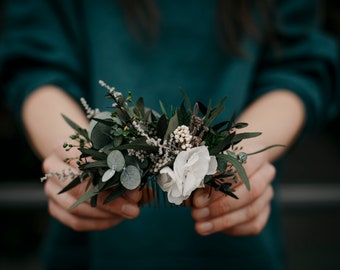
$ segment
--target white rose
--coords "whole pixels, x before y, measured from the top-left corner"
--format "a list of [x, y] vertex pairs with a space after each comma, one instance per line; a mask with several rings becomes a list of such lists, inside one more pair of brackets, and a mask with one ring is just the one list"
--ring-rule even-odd
[[190, 196], [192, 192], [196, 189], [204, 186], [204, 176], [216, 173], [217, 163], [215, 156], [210, 156], [206, 146], [201, 146], [180, 152], [176, 158], [173, 166], [173, 170], [169, 167], [162, 168], [158, 177], [158, 183], [163, 191], [168, 192], [168, 198], [169, 202], [179, 205]]

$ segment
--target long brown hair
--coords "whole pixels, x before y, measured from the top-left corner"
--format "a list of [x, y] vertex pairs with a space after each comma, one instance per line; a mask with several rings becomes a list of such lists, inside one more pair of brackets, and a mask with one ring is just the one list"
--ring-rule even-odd
[[[260, 41], [267, 39], [272, 35], [271, 28], [271, 21], [275, 18], [274, 0], [216, 0], [216, 23], [218, 31], [218, 36], [222, 47], [235, 53], [243, 53], [240, 45], [241, 39], [244, 34], [249, 34]], [[153, 0], [119, 0], [125, 12], [129, 27], [136, 38], [144, 43], [151, 44], [157, 39], [159, 30], [160, 20], [160, 12]], [[255, 10], [256, 14], [252, 12]]]

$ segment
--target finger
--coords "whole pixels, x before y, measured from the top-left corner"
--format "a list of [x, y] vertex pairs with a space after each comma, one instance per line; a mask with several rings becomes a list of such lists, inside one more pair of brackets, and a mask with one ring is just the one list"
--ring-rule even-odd
[[268, 206], [273, 196], [273, 191], [271, 186], [268, 186], [264, 194], [252, 203], [247, 205], [248, 206], [236, 210], [217, 217], [212, 217], [209, 215], [206, 219], [200, 220], [196, 223], [195, 228], [198, 233], [202, 235], [206, 235], [211, 234], [217, 232], [224, 231], [229, 229], [240, 224], [242, 224], [254, 219], [259, 215], [261, 215], [262, 210]]
[[[96, 209], [97, 208], [98, 208], [108, 212], [114, 214], [121, 216], [128, 219], [136, 218], [140, 213], [139, 201], [142, 196], [142, 192], [137, 190], [132, 190], [134, 191], [128, 191], [126, 192], [122, 195], [107, 203], [97, 203]], [[102, 199], [109, 195], [109, 192], [104, 191], [99, 194], [99, 201], [103, 202], [103, 200]]]
[[[106, 204], [100, 203], [109, 195], [109, 191], [100, 192], [98, 196], [98, 202], [96, 209], [102, 211], [94, 213], [94, 209], [89, 205], [89, 200], [77, 206], [74, 211], [79, 215], [96, 217], [96, 215], [100, 215], [98, 217], [103, 217], [105, 211], [109, 214], [116, 214], [129, 219], [137, 217], [140, 212], [140, 210], [137, 204], [141, 198], [142, 192], [137, 190], [124, 192], [125, 194]], [[70, 207], [84, 194], [87, 181], [85, 180], [77, 186], [61, 194], [57, 193], [72, 180], [70, 179], [60, 179], [56, 176], [51, 176], [45, 184], [45, 192], [48, 197], [52, 199], [65, 209]], [[52, 165], [55, 170], [61, 171], [71, 167], [61, 160], [59, 156], [54, 154], [43, 162], [43, 169], [47, 172]], [[88, 210], [92, 208], [91, 211]]]
[[99, 218], [87, 218], [80, 216], [74, 215], [58, 205], [54, 201], [50, 200], [48, 205], [49, 211], [52, 216], [57, 219], [65, 225], [77, 231], [87, 231], [102, 230], [107, 229], [116, 225], [120, 223], [124, 220], [123, 218], [118, 216], [109, 218], [97, 219]]
[[243, 224], [238, 225], [224, 231], [223, 232], [229, 235], [236, 236], [256, 235], [260, 233], [264, 228], [269, 218], [270, 213], [271, 209], [269, 204], [260, 212], [262, 213], [252, 220]]
[[192, 203], [193, 207], [197, 208], [201, 208], [209, 206], [211, 203], [212, 202], [220, 198], [225, 195], [221, 192], [217, 192], [213, 190], [214, 189], [207, 185], [203, 188], [200, 188], [195, 191], [192, 198]]
[[259, 198], [271, 183], [275, 176], [275, 170], [274, 166], [268, 163], [263, 166], [250, 178], [251, 184], [250, 190], [248, 190], [244, 184], [239, 186], [235, 189], [235, 193], [239, 199], [236, 199], [226, 195], [221, 192], [211, 192], [214, 193], [219, 193], [219, 196], [215, 195], [215, 197], [211, 196], [210, 199], [205, 193], [199, 194], [200, 197], [195, 198], [196, 200], [194, 203], [195, 208], [193, 208], [192, 213], [193, 218], [197, 220], [207, 218], [207, 216], [214, 217], [239, 209], [252, 202]]
[[59, 207], [67, 211], [71, 214], [88, 218], [112, 218], [112, 212], [105, 211], [99, 208], [94, 208], [88, 203], [83, 203], [79, 205], [71, 210], [68, 209], [76, 202], [76, 199], [71, 192], [67, 192], [60, 194], [57, 193], [56, 190], [59, 190], [59, 185], [54, 181], [48, 181], [45, 185], [45, 194], [47, 195], [48, 199], [53, 201], [54, 203], [59, 205]]
[[148, 186], [144, 186], [142, 189], [142, 197], [140, 201], [139, 200], [139, 205], [141, 205], [141, 206], [146, 204], [150, 204], [155, 198], [154, 189]]
[[[136, 191], [127, 192], [126, 198], [124, 197], [119, 197], [112, 201], [106, 204], [100, 203], [109, 195], [108, 191], [101, 192], [98, 197], [97, 206], [93, 208], [90, 204], [90, 199], [80, 204], [71, 210], [69, 210], [84, 193], [86, 181], [82, 183], [70, 190], [61, 194], [57, 193], [61, 190], [60, 186], [62, 181], [54, 178], [56, 177], [51, 177], [45, 184], [45, 192], [48, 198], [59, 204], [59, 206], [68, 211], [76, 215], [88, 218], [88, 217], [95, 218], [104, 218], [109, 217], [113, 214], [121, 216], [129, 219], [134, 218], [138, 216], [140, 212], [138, 205], [134, 200], [138, 200], [141, 196], [140, 192], [136, 190]], [[125, 199], [129, 197], [129, 200]]]
[[75, 163], [75, 161], [74, 161], [67, 163], [56, 153], [55, 152], [52, 154], [42, 162], [42, 172], [49, 176], [47, 180], [48, 180], [54, 176], [54, 177], [60, 181], [60, 186], [64, 186], [70, 181], [76, 177], [79, 173], [78, 167]]

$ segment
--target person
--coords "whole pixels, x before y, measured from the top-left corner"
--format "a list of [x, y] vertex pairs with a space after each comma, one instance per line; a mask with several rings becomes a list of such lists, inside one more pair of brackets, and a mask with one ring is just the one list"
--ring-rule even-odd
[[43, 249], [44, 266], [48, 269], [219, 269], [226, 268], [249, 269], [284, 269], [284, 251], [280, 223], [280, 207], [277, 195], [280, 167], [286, 153], [303, 136], [321, 127], [336, 112], [332, 101], [336, 94], [337, 50], [334, 40], [320, 29], [320, 14], [317, 1], [305, 0], [250, 1], [166, 1], [118, 1], [110, 0], [90, 1], [54, 0], [11, 0], [4, 3], [5, 18], [0, 48], [2, 89], [34, 152], [41, 159], [43, 172], [61, 171], [77, 164], [65, 164], [64, 159], [76, 155], [61, 148], [73, 132], [60, 115], [65, 114], [85, 129], [89, 125], [79, 98], [85, 97], [91, 107], [104, 110], [110, 105], [104, 97], [105, 92], [97, 81], [102, 80], [122, 92], [133, 91], [135, 96], [142, 96], [149, 107], [157, 109], [159, 100], [175, 106], [181, 102], [182, 97], [177, 89], [183, 88], [192, 100], [210, 101], [227, 95], [226, 118], [236, 112], [238, 120], [249, 124], [245, 130], [262, 132], [261, 136], [241, 142], [244, 152], [250, 152], [272, 144], [282, 144], [287, 147], [277, 147], [249, 157], [245, 168], [251, 184], [249, 192], [242, 183], [234, 187], [238, 200], [207, 189], [201, 189], [195, 192], [188, 207], [140, 207], [139, 202], [144, 199], [142, 190], [129, 191], [107, 204], [92, 207], [86, 201], [71, 211], [67, 210], [84, 190], [86, 182], [64, 194], [57, 194], [67, 183], [52, 177], [44, 183], [51, 219]]

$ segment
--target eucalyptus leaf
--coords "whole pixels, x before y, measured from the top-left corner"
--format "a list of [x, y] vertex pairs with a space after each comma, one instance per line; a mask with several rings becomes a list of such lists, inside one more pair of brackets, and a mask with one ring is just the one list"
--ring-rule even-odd
[[140, 170], [136, 167], [132, 165], [130, 165], [125, 168], [125, 169], [121, 174], [120, 181], [121, 183], [126, 189], [131, 190], [136, 189], [141, 183], [141, 177]]
[[121, 151], [117, 150], [113, 150], [112, 153], [111, 151], [107, 157], [107, 163], [109, 167], [110, 168], [114, 170], [119, 172], [122, 171], [125, 166], [125, 160], [124, 156]]
[[[112, 139], [110, 135], [110, 133], [111, 127], [103, 123], [97, 121], [93, 119], [93, 120], [90, 121], [88, 130], [89, 136], [90, 139], [94, 148], [99, 149], [103, 148], [105, 146], [110, 143]], [[112, 113], [108, 112], [101, 112], [97, 114], [94, 116], [98, 119], [110, 119]]]
[[113, 177], [116, 171], [113, 169], [110, 169], [106, 170], [102, 177], [102, 182], [106, 182]]
[[117, 187], [116, 186], [120, 185], [120, 173], [116, 172], [107, 182], [101, 182], [101, 184], [99, 188], [100, 192], [101, 191], [112, 189]]

